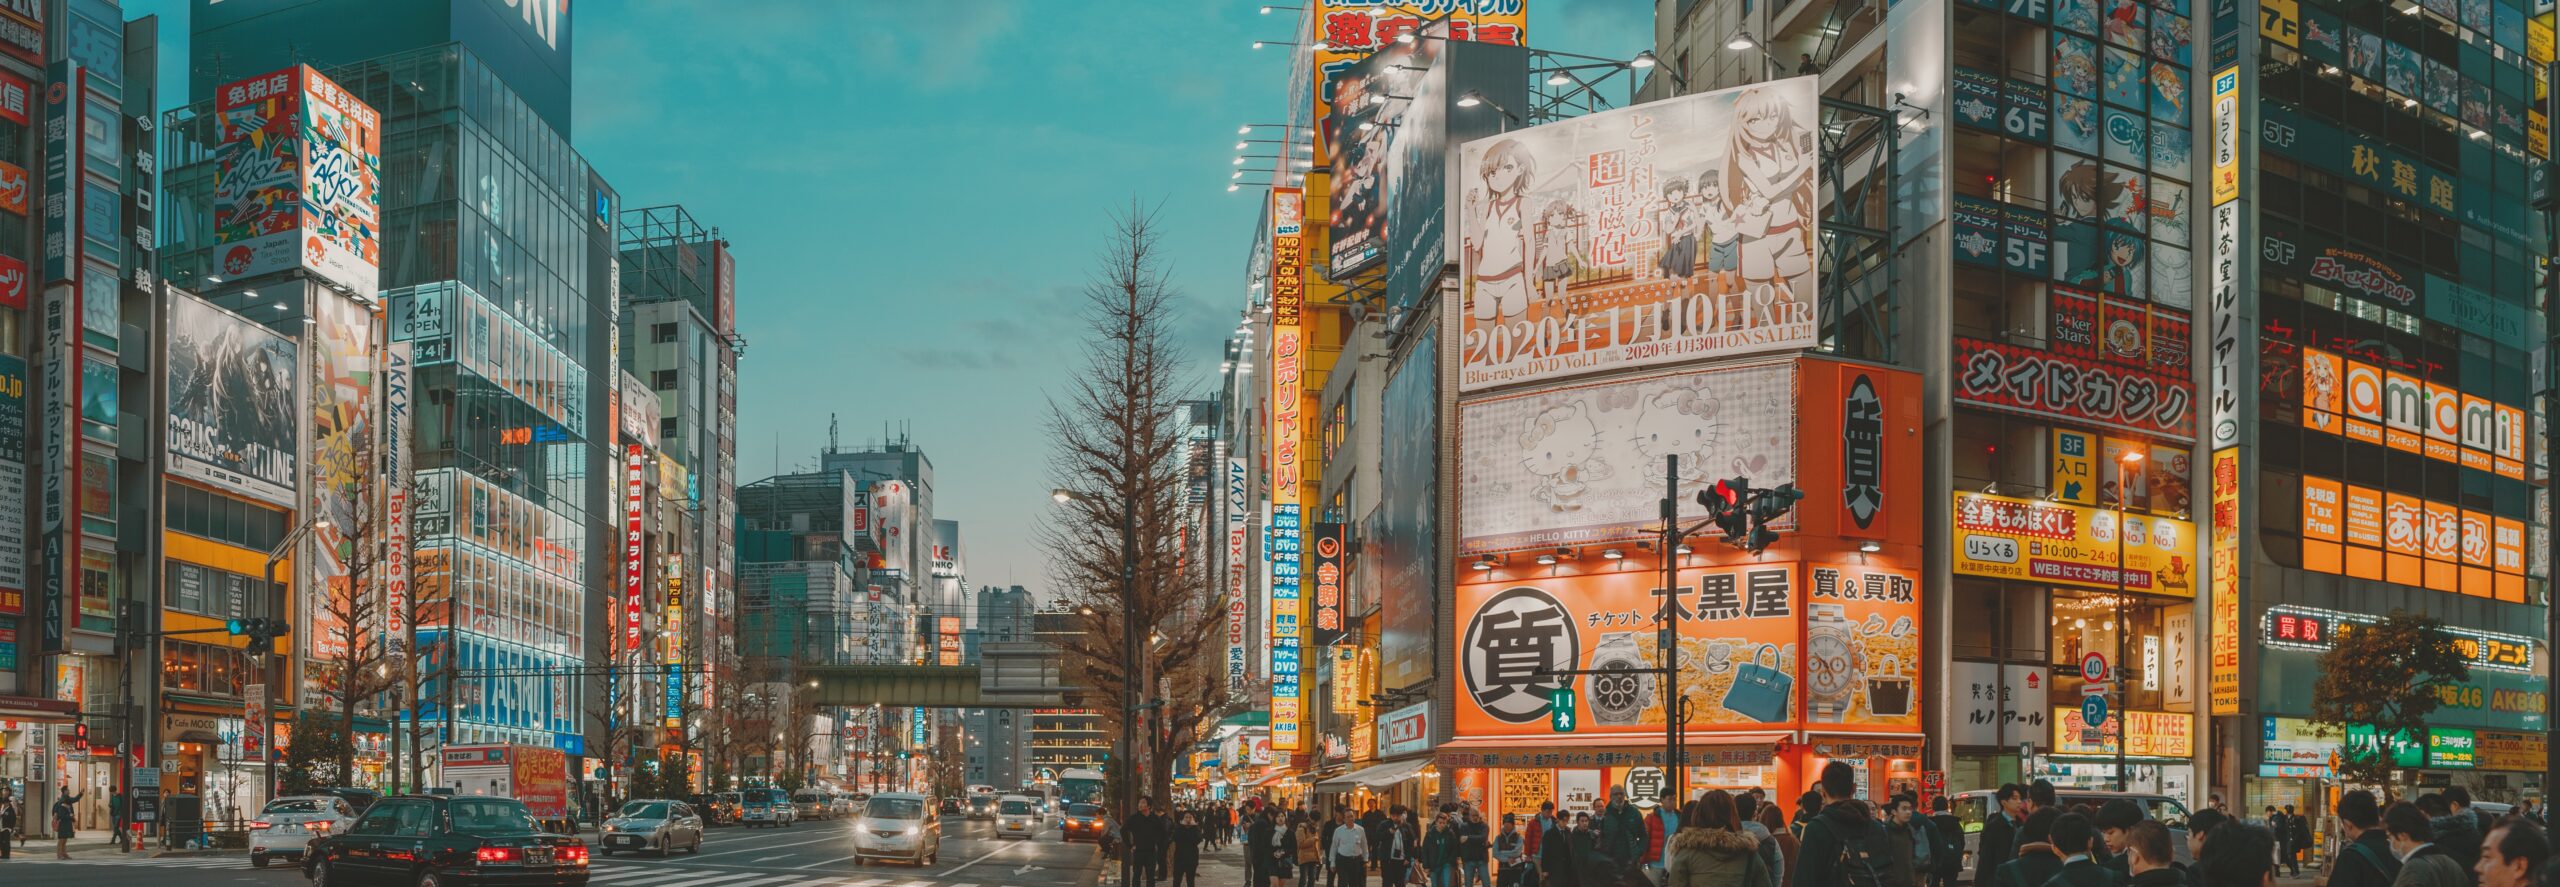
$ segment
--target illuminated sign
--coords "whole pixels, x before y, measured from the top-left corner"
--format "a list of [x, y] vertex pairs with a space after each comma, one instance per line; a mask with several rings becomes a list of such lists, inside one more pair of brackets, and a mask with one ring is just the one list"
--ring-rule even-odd
[[[2319, 652], [2329, 650], [2341, 635], [2380, 621], [2377, 617], [2286, 604], [2271, 606], [2262, 619], [2262, 638], [2271, 647]], [[2530, 638], [2445, 625], [2442, 630], [2451, 635], [2472, 668], [2527, 673], [2535, 671], [2534, 640]]]
[[1344, 635], [1343, 614], [1345, 609], [1344, 562], [1344, 525], [1337, 523], [1317, 523], [1312, 526], [1307, 540], [1313, 551], [1313, 571], [1314, 585], [1312, 644], [1319, 646], [1329, 646], [1340, 642]]
[[1304, 193], [1298, 188], [1273, 188], [1270, 207], [1272, 258], [1270, 281], [1272, 319], [1270, 456], [1272, 517], [1269, 530], [1270, 583], [1269, 592], [1272, 745], [1275, 749], [1292, 752], [1301, 748], [1300, 621], [1303, 610], [1300, 600], [1301, 544], [1303, 355], [1302, 334], [1305, 256], [1303, 249]]
[[2302, 349], [2302, 426], [2330, 434], [2411, 453], [2516, 480], [2525, 480], [2526, 437], [2529, 430], [2525, 410], [2316, 348]]
[[2301, 485], [2301, 525], [2303, 569], [2514, 602], [2525, 601], [2527, 526], [2520, 520], [2306, 474]]
[[1958, 494], [1953, 516], [1957, 541], [1953, 571], [1961, 574], [2137, 591], [2191, 597], [2195, 594], [2194, 524], [2175, 518], [1984, 494]]
[[636, 656], [643, 641], [644, 579], [645, 574], [643, 522], [644, 506], [645, 452], [639, 444], [627, 445], [626, 500], [626, 554], [624, 578], [624, 650]]
[[2237, 714], [2239, 710], [2240, 616], [2238, 454], [2237, 447], [2225, 447], [2212, 453], [2210, 524], [2210, 606], [2212, 614], [2210, 692], [2210, 713], [2216, 715]]

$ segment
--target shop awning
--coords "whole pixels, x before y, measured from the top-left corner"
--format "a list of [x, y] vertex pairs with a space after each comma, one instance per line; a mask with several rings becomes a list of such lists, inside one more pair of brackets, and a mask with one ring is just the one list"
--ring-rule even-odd
[[202, 729], [192, 728], [179, 731], [175, 737], [163, 737], [171, 741], [209, 745], [221, 745], [221, 738], [212, 731]]
[[1816, 755], [1828, 758], [1917, 757], [1921, 754], [1924, 738], [1917, 735], [1813, 734], [1807, 737]]
[[1281, 780], [1290, 775], [1284, 770], [1270, 770], [1256, 778], [1246, 781], [1241, 784], [1243, 788], [1254, 788], [1264, 786]]
[[1358, 770], [1320, 782], [1315, 787], [1321, 791], [1347, 791], [1361, 787], [1379, 789], [1394, 785], [1414, 777], [1434, 762], [1430, 757], [1387, 763]]
[[78, 705], [72, 702], [34, 697], [10, 696], [0, 696], [0, 720], [24, 721], [53, 724], [71, 724], [77, 717]]
[[[1458, 740], [1440, 746], [1434, 758], [1441, 768], [1595, 768], [1663, 765], [1664, 749], [1660, 742], [1630, 741], [1629, 737]], [[1690, 766], [1765, 766], [1774, 763], [1777, 743], [1791, 734], [1780, 732], [1689, 735], [1685, 748]]]
[[1295, 778], [1298, 782], [1308, 784], [1320, 784], [1341, 774], [1349, 768], [1343, 766], [1333, 766], [1301, 774]]

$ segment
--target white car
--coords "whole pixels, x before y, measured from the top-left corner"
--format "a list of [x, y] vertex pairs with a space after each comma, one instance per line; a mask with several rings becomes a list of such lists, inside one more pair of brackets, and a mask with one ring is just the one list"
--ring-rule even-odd
[[598, 850], [607, 857], [618, 850], [651, 851], [665, 857], [679, 847], [697, 855], [702, 847], [704, 830], [703, 821], [688, 803], [673, 800], [646, 799], [627, 802], [603, 824], [603, 840]]
[[355, 811], [344, 799], [327, 795], [284, 796], [270, 802], [249, 825], [249, 861], [254, 868], [265, 868], [272, 857], [283, 857], [298, 862], [303, 858], [313, 838], [345, 831], [355, 820]]
[[1015, 838], [1036, 838], [1043, 818], [1035, 799], [1020, 795], [1005, 795], [997, 801], [995, 833], [1000, 837]]
[[860, 866], [876, 858], [904, 859], [919, 865], [930, 865], [937, 861], [942, 827], [930, 799], [922, 794], [899, 792], [873, 795], [866, 803], [854, 827], [855, 862]]

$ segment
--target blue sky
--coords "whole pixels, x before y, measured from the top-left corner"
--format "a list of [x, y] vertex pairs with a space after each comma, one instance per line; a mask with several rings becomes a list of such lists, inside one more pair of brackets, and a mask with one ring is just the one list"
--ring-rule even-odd
[[[961, 519], [971, 583], [1048, 588], [1032, 529], [1049, 514], [1044, 388], [1075, 365], [1074, 302], [1111, 212], [1135, 201], [1158, 212], [1198, 384], [1213, 389], [1218, 347], [1241, 311], [1245, 258], [1257, 213], [1252, 191], [1224, 192], [1238, 123], [1286, 119], [1285, 50], [1251, 50], [1254, 39], [1289, 40], [1295, 12], [1260, 15], [1249, 0], [934, 0], [757, 0], [732, 7], [689, 0], [582, 0], [574, 5], [574, 144], [632, 207], [679, 203], [730, 240], [738, 257], [738, 324], [749, 344], [740, 368], [739, 472], [744, 483], [783, 470], [813, 464], [833, 411], [849, 444], [879, 439], [883, 422], [903, 423], [936, 464], [938, 517]], [[1622, 59], [1651, 44], [1650, 0], [1531, 0], [1530, 41], [1536, 47]], [[161, 14], [168, 49], [185, 51], [186, 0], [131, 0], [127, 15]], [[183, 96], [182, 64], [165, 60], [164, 95]]]

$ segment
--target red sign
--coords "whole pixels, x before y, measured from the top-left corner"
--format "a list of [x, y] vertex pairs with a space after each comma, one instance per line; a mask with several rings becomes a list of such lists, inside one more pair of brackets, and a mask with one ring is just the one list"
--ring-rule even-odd
[[1315, 646], [1328, 646], [1339, 642], [1344, 632], [1345, 587], [1343, 582], [1345, 544], [1344, 525], [1337, 523], [1316, 523], [1311, 525], [1305, 543], [1313, 552], [1314, 633], [1312, 640]]
[[627, 445], [626, 508], [626, 550], [624, 603], [625, 639], [624, 650], [635, 654], [642, 648], [644, 597], [643, 591], [645, 570], [643, 525], [644, 503], [645, 454], [640, 444]]
[[2103, 427], [2165, 436], [2185, 443], [2194, 440], [2194, 392], [2192, 383], [2144, 370], [2100, 363], [2023, 347], [1960, 337], [1956, 339], [1954, 399], [1958, 402], [2037, 416], [2067, 418]]
[[0, 119], [5, 119], [23, 126], [29, 125], [29, 106], [32, 100], [32, 87], [26, 80], [0, 72]]
[[27, 308], [31, 273], [26, 263], [18, 258], [0, 255], [0, 304], [23, 310]]

